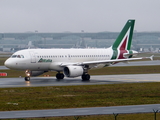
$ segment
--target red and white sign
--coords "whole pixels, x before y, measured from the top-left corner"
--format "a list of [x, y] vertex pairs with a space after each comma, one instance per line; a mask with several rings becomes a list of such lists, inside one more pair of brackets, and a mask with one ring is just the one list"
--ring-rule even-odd
[[7, 73], [0, 73], [0, 76], [7, 76]]

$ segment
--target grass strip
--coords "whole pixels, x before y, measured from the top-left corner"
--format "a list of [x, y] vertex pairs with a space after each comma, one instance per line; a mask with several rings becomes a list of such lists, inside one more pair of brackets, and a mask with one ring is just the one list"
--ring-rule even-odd
[[0, 59], [0, 66], [3, 66], [5, 61], [7, 58], [3, 57], [1, 58]]
[[97, 85], [75, 86], [54, 86], [40, 87], [18, 88], [0, 88], [0, 111], [21, 110], [25, 110], [46, 109], [69, 108], [90, 107], [110, 106], [129, 105], [150, 104], [156, 104], [160, 103], [160, 83], [130, 83], [128, 84], [117, 84], [101, 85]]
[[[127, 84], [120, 84], [98, 85], [75, 86], [54, 86], [40, 87], [18, 88], [0, 88], [0, 111], [23, 110], [48, 109], [68, 108], [87, 107], [96, 107], [127, 105], [151, 104], [156, 104], [160, 103], [160, 92], [159, 94], [160, 87], [160, 83], [129, 83]], [[151, 114], [122, 114], [118, 115], [118, 120], [133, 120], [134, 117], [138, 120], [150, 120], [154, 118], [154, 113], [149, 113]], [[80, 119], [87, 120], [91, 120], [89, 119], [96, 120], [98, 119], [103, 120], [114, 119], [114, 115], [97, 115], [95, 116], [81, 116]], [[54, 117], [52, 118], [39, 118], [17, 119], [11, 119], [14, 120], [65, 120], [73, 120], [76, 118], [72, 117]], [[157, 120], [160, 116], [158, 112], [157, 115]]]

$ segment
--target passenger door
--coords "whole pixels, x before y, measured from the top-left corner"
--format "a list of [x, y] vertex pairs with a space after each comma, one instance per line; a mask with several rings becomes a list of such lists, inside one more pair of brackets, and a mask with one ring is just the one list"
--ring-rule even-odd
[[31, 63], [36, 63], [36, 57], [34, 51], [31, 51], [29, 52], [31, 56]]

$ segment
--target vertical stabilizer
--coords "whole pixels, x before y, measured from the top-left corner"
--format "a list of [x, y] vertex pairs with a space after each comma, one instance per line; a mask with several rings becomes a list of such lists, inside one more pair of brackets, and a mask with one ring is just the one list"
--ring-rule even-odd
[[130, 50], [131, 46], [133, 32], [135, 20], [128, 20], [124, 27], [117, 38], [112, 47], [113, 50], [118, 50], [116, 49], [123, 50]]
[[[113, 54], [111, 59], [124, 59], [125, 54], [132, 54], [133, 52], [134, 51], [130, 50], [131, 46], [132, 38], [134, 27], [135, 20], [128, 20], [124, 27], [117, 38], [112, 47], [113, 51]], [[128, 57], [133, 57], [131, 56], [130, 56]]]

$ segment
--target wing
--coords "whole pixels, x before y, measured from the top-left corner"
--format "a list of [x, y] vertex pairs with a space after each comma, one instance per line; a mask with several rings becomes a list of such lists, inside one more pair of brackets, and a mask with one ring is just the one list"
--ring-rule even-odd
[[130, 54], [128, 53], [124, 53], [124, 57], [127, 58], [130, 56], [133, 56], [136, 57], [134, 56], [139, 57], [145, 56], [144, 57], [151, 55], [153, 55], [153, 53], [151, 52], [142, 52], [132, 51], [134, 52]]
[[134, 58], [120, 59], [107, 60], [93, 61], [80, 62], [74, 63], [62, 63], [60, 66], [76, 65], [80, 65], [78, 66], [83, 65], [89, 65], [93, 64], [91, 65], [96, 64], [96, 65], [99, 64], [113, 64], [118, 62], [122, 62], [133, 61], [138, 60], [149, 59], [153, 60], [153, 55], [150, 57], [146, 57]]

